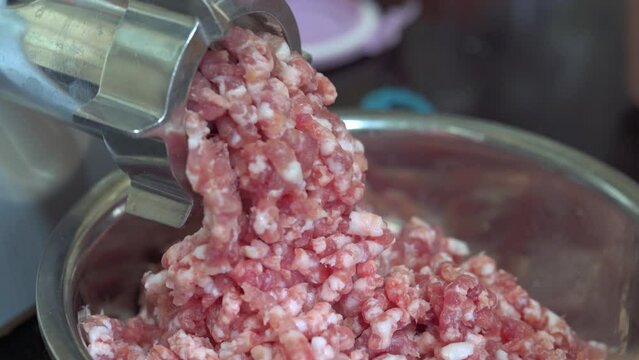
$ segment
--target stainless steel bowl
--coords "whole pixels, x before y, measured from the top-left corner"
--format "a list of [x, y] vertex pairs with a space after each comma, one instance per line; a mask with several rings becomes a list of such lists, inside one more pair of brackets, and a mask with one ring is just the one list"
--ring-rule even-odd
[[[483, 121], [440, 115], [422, 117], [404, 114], [373, 114], [346, 112], [344, 116], [350, 129], [364, 142], [370, 162], [368, 203], [378, 207], [392, 222], [400, 222], [408, 216], [417, 214], [441, 225], [451, 235], [468, 241], [474, 251], [484, 250], [496, 257], [502, 266], [515, 273], [532, 295], [566, 318], [583, 337], [603, 341], [621, 352], [633, 354], [639, 320], [639, 275], [635, 273], [639, 262], [639, 189], [635, 183], [603, 164], [556, 143], [528, 133]], [[115, 316], [129, 316], [136, 312], [140, 276], [157, 263], [164, 249], [197, 227], [197, 220], [179, 231], [125, 215], [124, 200], [128, 185], [124, 176], [113, 174], [99, 184], [77, 204], [56, 229], [40, 266], [37, 287], [37, 308], [41, 329], [51, 354], [56, 359], [79, 359], [88, 358], [77, 329], [77, 314], [83, 304]]]

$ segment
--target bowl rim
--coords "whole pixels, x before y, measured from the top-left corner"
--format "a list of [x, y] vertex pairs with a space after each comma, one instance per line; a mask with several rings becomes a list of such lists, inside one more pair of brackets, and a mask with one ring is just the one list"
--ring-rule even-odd
[[[613, 202], [639, 224], [639, 185], [625, 175], [598, 160], [557, 142], [530, 132], [487, 120], [457, 115], [441, 114], [421, 115], [402, 112], [385, 113], [343, 109], [337, 113], [344, 119], [349, 130], [354, 132], [371, 131], [409, 131], [417, 133], [436, 133], [450, 135], [475, 142], [479, 142], [511, 151], [549, 168], [555, 169], [600, 193]], [[99, 221], [111, 223], [117, 219], [117, 215], [109, 214], [117, 209], [121, 214], [121, 205], [129, 187], [129, 181], [123, 173], [116, 171], [104, 178], [87, 193], [64, 217], [51, 234], [39, 267], [36, 285], [36, 307], [39, 326], [48, 351], [53, 359], [91, 359], [72, 323], [76, 314], [68, 314], [71, 306], [67, 292], [69, 279], [73, 277], [73, 266], [79, 258], [80, 249], [84, 249], [92, 226]]]
[[625, 174], [595, 158], [569, 146], [523, 129], [489, 120], [467, 116], [441, 113], [426, 115], [403, 112], [369, 112], [347, 109], [338, 113], [346, 123], [349, 131], [379, 131], [388, 130], [422, 132], [448, 134], [472, 141], [479, 142], [505, 149], [559, 171], [565, 175], [606, 195], [609, 199], [618, 204], [639, 221], [639, 184]]

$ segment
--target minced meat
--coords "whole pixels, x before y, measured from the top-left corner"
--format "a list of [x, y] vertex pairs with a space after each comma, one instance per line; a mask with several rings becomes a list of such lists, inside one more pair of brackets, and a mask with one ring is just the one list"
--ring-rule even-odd
[[358, 206], [363, 194], [367, 164], [362, 143], [352, 137], [339, 117], [326, 109], [337, 97], [335, 86], [278, 37], [234, 28], [205, 55], [191, 88], [185, 125], [189, 149], [187, 174], [194, 191], [202, 196], [204, 215], [201, 229], [170, 247], [161, 260], [162, 271], [145, 273], [143, 280], [142, 312], [132, 319], [121, 320], [91, 314], [81, 322], [90, 355], [95, 359], [443, 359], [449, 360], [476, 359], [604, 359], [606, 354], [605, 346], [580, 340], [563, 319], [533, 300], [512, 275], [498, 268], [493, 259], [484, 255], [469, 257], [468, 245], [413, 217], [398, 234], [392, 233], [383, 218]]

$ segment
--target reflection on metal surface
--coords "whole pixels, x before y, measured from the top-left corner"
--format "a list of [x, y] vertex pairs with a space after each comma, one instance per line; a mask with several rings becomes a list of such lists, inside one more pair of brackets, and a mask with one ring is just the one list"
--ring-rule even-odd
[[[639, 316], [636, 269], [639, 250], [639, 187], [625, 177], [593, 160], [548, 140], [493, 124], [443, 116], [381, 115], [346, 113], [347, 124], [365, 144], [370, 162], [368, 202], [398, 223], [411, 215], [424, 216], [444, 227], [451, 235], [468, 241], [475, 251], [485, 249], [507, 269], [514, 272], [534, 296], [565, 317], [583, 337], [604, 341], [618, 350], [628, 345], [634, 354], [637, 337], [628, 333], [629, 325], [619, 317], [626, 312], [632, 325]], [[137, 310], [140, 278], [143, 272], [154, 268], [167, 247], [198, 226], [196, 219], [180, 231], [119, 213], [128, 186], [124, 177], [113, 176], [103, 182], [67, 215], [54, 234], [40, 269], [38, 285], [38, 312], [40, 324], [49, 348], [56, 359], [88, 358], [76, 331], [77, 313], [83, 303], [114, 316], [129, 316]]]
[[[185, 173], [186, 141], [182, 125], [189, 86], [204, 53], [210, 44], [221, 36], [235, 23], [257, 30], [275, 32], [284, 36], [293, 50], [301, 51], [296, 21], [284, 0], [229, 0], [212, 3], [208, 0], [131, 0], [127, 1], [97, 0], [77, 0], [73, 1], [39, 0], [13, 6], [0, 5], [0, 22], [6, 34], [0, 37], [0, 95], [50, 114], [97, 136], [104, 137], [116, 163], [129, 175], [136, 186], [137, 194], [128, 209], [143, 217], [178, 227], [184, 223], [174, 221], [188, 217], [194, 199], [187, 186]], [[166, 204], [167, 217], [150, 210], [156, 200]], [[144, 199], [154, 199], [153, 204], [143, 204]], [[163, 146], [155, 146], [155, 142], [161, 142]]]
[[[181, 194], [176, 194], [173, 199], [167, 201], [169, 192], [173, 190], [165, 184], [155, 185], [155, 188], [162, 188], [166, 189], [163, 195], [156, 195], [154, 190], [145, 188], [145, 184], [164, 181], [161, 179], [146, 179], [142, 182], [134, 180], [128, 194], [127, 199], [126, 212], [139, 217], [178, 228], [185, 224], [191, 212], [192, 204], [181, 200]], [[148, 214], [152, 214], [151, 218]]]

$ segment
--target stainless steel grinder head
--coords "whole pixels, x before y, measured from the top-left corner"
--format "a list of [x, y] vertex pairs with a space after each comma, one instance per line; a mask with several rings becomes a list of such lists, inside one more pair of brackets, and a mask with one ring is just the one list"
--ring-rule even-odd
[[282, 35], [287, 41], [292, 50], [301, 51], [298, 29], [293, 14], [284, 0], [37, 0], [0, 9], [0, 22], [7, 33], [0, 42], [0, 94], [32, 107], [36, 107], [104, 139], [116, 163], [131, 179], [131, 187], [125, 211], [138, 216], [175, 227], [181, 227], [189, 216], [195, 201], [185, 175], [187, 150], [186, 139], [182, 126], [189, 88], [202, 57], [209, 46], [235, 24], [258, 31], [266, 31]]

